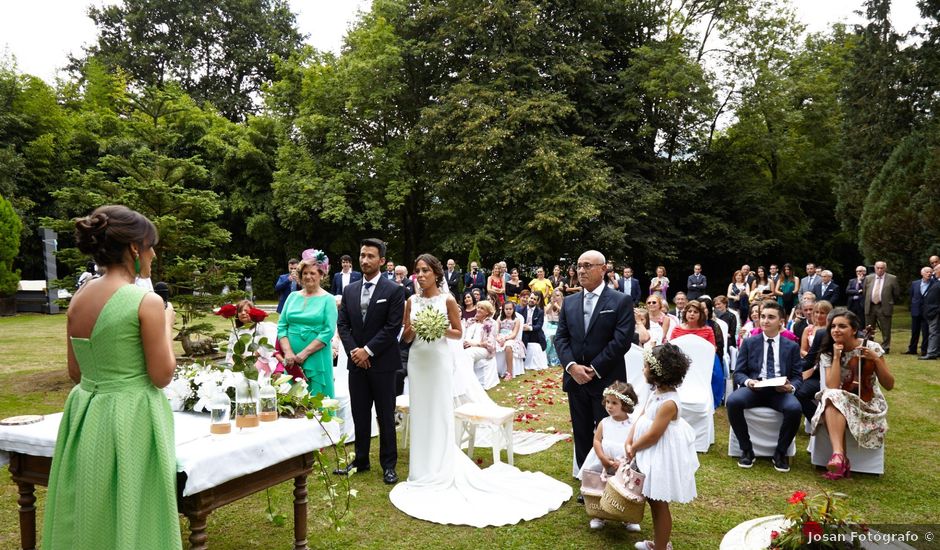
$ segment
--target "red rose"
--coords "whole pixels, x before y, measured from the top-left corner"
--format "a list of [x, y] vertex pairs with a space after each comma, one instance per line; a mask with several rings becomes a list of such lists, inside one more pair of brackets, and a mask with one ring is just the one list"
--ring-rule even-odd
[[774, 540], [779, 537], [779, 532], [774, 530], [773, 532], [772, 530], [770, 536], [771, 540]]
[[225, 304], [213, 313], [221, 316], [224, 318], [229, 319], [237, 315], [237, 307], [233, 304]]
[[261, 322], [266, 318], [268, 314], [263, 310], [253, 307], [249, 309], [249, 316], [252, 321], [256, 323]]
[[807, 495], [807, 493], [800, 491], [795, 491], [788, 500], [788, 503], [793, 504], [801, 503]]

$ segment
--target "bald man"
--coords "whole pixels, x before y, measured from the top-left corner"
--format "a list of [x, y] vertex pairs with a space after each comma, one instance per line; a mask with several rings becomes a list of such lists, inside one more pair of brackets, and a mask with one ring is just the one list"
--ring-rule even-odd
[[595, 427], [607, 414], [602, 402], [603, 390], [614, 381], [627, 381], [624, 357], [633, 340], [635, 324], [632, 296], [609, 288], [605, 285], [606, 261], [601, 252], [590, 250], [580, 256], [577, 263], [577, 277], [582, 290], [565, 298], [560, 314], [555, 340], [556, 351], [564, 368], [563, 389], [568, 394], [575, 450], [576, 468], [580, 468], [592, 447]]

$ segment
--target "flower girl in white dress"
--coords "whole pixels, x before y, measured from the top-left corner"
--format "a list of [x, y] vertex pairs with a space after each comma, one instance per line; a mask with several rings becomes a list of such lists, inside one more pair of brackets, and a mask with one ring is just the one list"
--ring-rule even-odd
[[[600, 472], [605, 469], [608, 474], [614, 474], [625, 459], [625, 444], [632, 425], [628, 415], [633, 412], [637, 397], [631, 385], [625, 382], [615, 381], [603, 391], [603, 404], [609, 416], [603, 418], [596, 428], [592, 450], [588, 454], [577, 477], [580, 479], [585, 471]], [[602, 529], [605, 525], [605, 520], [598, 518], [592, 518], [589, 525], [593, 529]], [[631, 532], [640, 532], [640, 526], [635, 523], [624, 523], [624, 527]]]
[[670, 539], [672, 524], [669, 502], [688, 503], [696, 497], [695, 474], [699, 464], [694, 447], [695, 435], [690, 425], [680, 417], [679, 396], [675, 389], [682, 383], [691, 362], [677, 346], [668, 343], [644, 351], [644, 376], [656, 389], [648, 398], [640, 415], [627, 438], [626, 449], [626, 460], [636, 459], [637, 467], [646, 476], [642, 491], [650, 505], [654, 529], [654, 540], [637, 542], [635, 547], [640, 550], [672, 550]]

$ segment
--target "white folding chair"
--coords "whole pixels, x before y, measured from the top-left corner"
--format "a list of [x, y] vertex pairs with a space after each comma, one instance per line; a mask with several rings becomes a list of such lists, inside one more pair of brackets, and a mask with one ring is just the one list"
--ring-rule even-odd
[[706, 340], [696, 335], [686, 334], [670, 341], [679, 348], [691, 359], [691, 364], [683, 383], [678, 388], [682, 408], [681, 415], [694, 429], [696, 436], [695, 447], [698, 452], [707, 452], [711, 444], [715, 442], [714, 423], [714, 400], [711, 388], [711, 377], [714, 364], [715, 348]]
[[[846, 427], [845, 438], [845, 453], [849, 460], [852, 472], [868, 473], [880, 475], [884, 473], [884, 447], [877, 449], [862, 448], [850, 431]], [[810, 439], [809, 448], [812, 464], [818, 466], [826, 466], [832, 454], [832, 444], [824, 421], [821, 421], [818, 426], [816, 432]], [[823, 368], [820, 372], [820, 383], [821, 389], [826, 389], [826, 380], [827, 368]]]

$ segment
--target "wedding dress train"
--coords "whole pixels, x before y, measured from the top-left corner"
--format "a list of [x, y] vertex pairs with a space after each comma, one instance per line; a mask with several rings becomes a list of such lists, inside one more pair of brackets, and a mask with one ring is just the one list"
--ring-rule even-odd
[[[393, 505], [408, 515], [434, 523], [468, 525], [479, 527], [507, 525], [539, 517], [557, 509], [573, 495], [571, 487], [540, 472], [525, 472], [502, 462], [482, 470], [468, 457], [459, 450], [455, 442], [454, 397], [454, 355], [445, 337], [429, 343], [417, 338], [410, 350], [408, 366], [410, 405], [409, 479], [395, 486], [389, 495]], [[445, 297], [440, 295], [430, 298], [412, 297], [411, 316], [429, 305], [446, 315]]]

